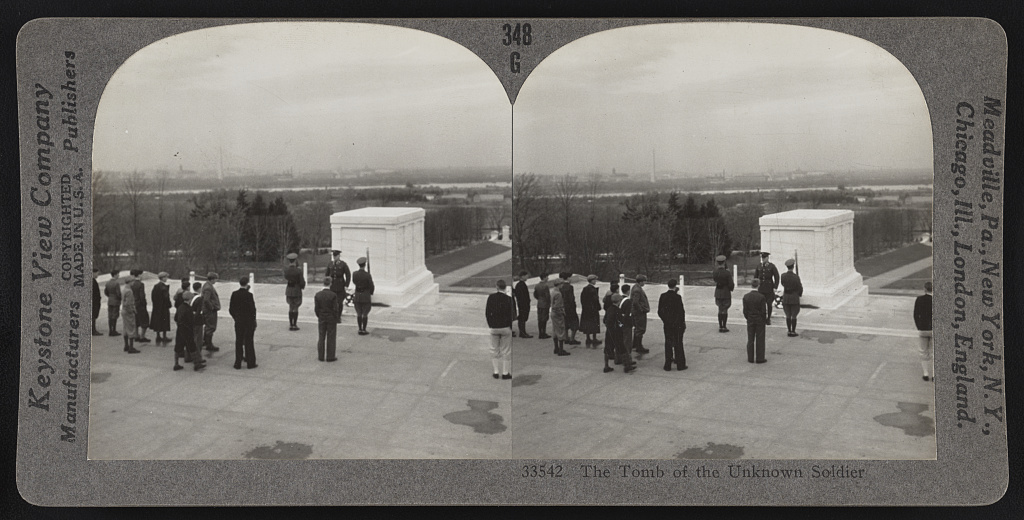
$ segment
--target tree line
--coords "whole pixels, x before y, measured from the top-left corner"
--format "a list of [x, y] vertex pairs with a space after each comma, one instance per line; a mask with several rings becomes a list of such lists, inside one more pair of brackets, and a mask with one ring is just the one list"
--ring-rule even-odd
[[856, 257], [867, 256], [912, 242], [916, 231], [931, 229], [931, 209], [904, 207], [860, 207], [857, 194], [844, 189], [797, 192], [784, 191], [707, 195], [653, 192], [619, 197], [600, 197], [601, 181], [597, 176], [581, 178], [567, 174], [550, 180], [527, 174], [515, 177], [513, 185], [512, 233], [515, 268], [537, 273], [569, 269], [577, 273], [596, 274], [604, 279], [625, 273], [669, 271], [687, 265], [712, 265], [716, 256], [737, 250], [746, 252], [760, 248], [760, 216], [800, 208], [845, 207], [854, 208], [854, 249]]

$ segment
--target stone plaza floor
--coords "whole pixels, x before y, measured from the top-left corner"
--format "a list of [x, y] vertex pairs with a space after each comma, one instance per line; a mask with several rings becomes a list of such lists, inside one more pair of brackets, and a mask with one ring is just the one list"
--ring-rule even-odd
[[[834, 310], [802, 309], [797, 338], [786, 337], [783, 314], [777, 308], [767, 334], [767, 364], [747, 364], [740, 301], [745, 289], [735, 291], [729, 333], [718, 333], [711, 288], [686, 286], [684, 292], [688, 328], [684, 338], [688, 371], [663, 371], [663, 337], [655, 306], [664, 286], [646, 287], [653, 307], [644, 343], [650, 350], [634, 373], [602, 373], [602, 348], [569, 347], [572, 356], [554, 357], [550, 340], [515, 338], [513, 345], [513, 381], [492, 379], [484, 294], [441, 293], [435, 302], [423, 301], [404, 309], [373, 307], [368, 336], [357, 336], [351, 307], [338, 330], [338, 362], [316, 361], [317, 327], [312, 312], [316, 283], [307, 287], [298, 332], [287, 331], [287, 310], [281, 285], [253, 285], [259, 315], [255, 338], [258, 368], [234, 370], [234, 327], [226, 309], [221, 311], [215, 343], [219, 348], [203, 371], [173, 371], [173, 346], [147, 343], [134, 356], [122, 352], [122, 339], [105, 336], [93, 337], [88, 441], [90, 459], [399, 458], [600, 458], [935, 459], [933, 383], [922, 381], [912, 316], [913, 297], [869, 296], [867, 304]], [[224, 306], [237, 284], [217, 284]], [[535, 309], [527, 330], [536, 335]]]
[[[254, 285], [259, 324], [255, 335], [258, 368], [234, 370], [234, 327], [225, 307], [221, 312], [214, 342], [221, 350], [211, 355], [204, 371], [173, 371], [173, 345], [142, 344], [140, 354], [125, 354], [121, 337], [97, 336], [92, 339], [89, 451], [90, 459], [401, 458], [511, 458], [511, 382], [492, 379], [488, 335], [483, 309], [485, 295], [441, 294], [435, 305], [421, 305], [405, 310], [375, 307], [370, 315], [369, 336], [357, 336], [353, 310], [348, 307], [338, 328], [337, 363], [318, 362], [316, 349], [317, 331], [312, 296], [320, 287], [307, 287], [298, 330], [289, 332], [282, 285]], [[217, 284], [224, 307], [237, 284]], [[106, 333], [105, 319], [100, 319], [98, 328]]]
[[[686, 287], [683, 293], [688, 322], [684, 340], [688, 370], [665, 372], [662, 324], [656, 313], [657, 301], [665, 286], [646, 286], [652, 308], [643, 344], [652, 351], [641, 359], [637, 371], [603, 373], [603, 348], [567, 347], [572, 356], [555, 357], [551, 340], [526, 339], [514, 342], [513, 394], [514, 454], [520, 458], [753, 459], [935, 459], [934, 383], [923, 381], [912, 317], [913, 298], [894, 296], [870, 296], [866, 305], [835, 310], [803, 309], [798, 318], [799, 337], [787, 337], [784, 316], [777, 308], [767, 329], [766, 364], [748, 364], [746, 357], [746, 331], [739, 300], [750, 288], [734, 291], [728, 333], [719, 333], [712, 287]], [[528, 332], [536, 335], [536, 319], [532, 315]], [[602, 297], [608, 284], [600, 284]], [[577, 294], [584, 284], [574, 284]]]

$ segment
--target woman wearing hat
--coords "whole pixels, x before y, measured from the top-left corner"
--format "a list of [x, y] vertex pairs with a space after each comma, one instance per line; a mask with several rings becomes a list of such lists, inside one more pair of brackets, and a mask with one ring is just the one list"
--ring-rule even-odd
[[169, 292], [169, 286], [167, 282], [169, 274], [161, 271], [158, 275], [158, 281], [153, 288], [151, 294], [153, 305], [152, 315], [150, 319], [150, 327], [156, 334], [155, 342], [169, 342], [172, 340], [167, 337], [167, 333], [170, 329], [170, 311], [172, 304]]
[[592, 274], [587, 277], [588, 285], [582, 289], [580, 299], [582, 310], [580, 318], [580, 326], [579, 330], [587, 336], [586, 343], [588, 348], [592, 346], [596, 349], [602, 342], [596, 338], [600, 331], [600, 313], [601, 303], [596, 285], [598, 277]]
[[552, 336], [554, 344], [554, 354], [561, 356], [570, 355], [564, 349], [564, 343], [568, 336], [566, 328], [566, 319], [564, 299], [559, 286], [564, 282], [561, 278], [557, 278], [552, 283], [555, 290], [551, 291], [550, 319], [552, 327]]

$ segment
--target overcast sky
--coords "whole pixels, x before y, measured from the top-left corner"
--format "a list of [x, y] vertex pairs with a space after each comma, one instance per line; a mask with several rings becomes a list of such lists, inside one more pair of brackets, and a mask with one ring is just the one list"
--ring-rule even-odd
[[766, 171], [907, 168], [932, 168], [931, 130], [925, 100], [910, 72], [888, 52], [862, 39], [830, 31], [792, 26], [744, 23], [676, 23], [617, 29], [590, 35], [561, 48], [541, 62], [525, 82], [514, 107], [514, 171], [555, 174], [597, 171], [650, 172], [655, 149], [657, 169], [701, 173]]
[[277, 22], [219, 27], [180, 34], [151, 44], [128, 59], [111, 79], [101, 99], [96, 122], [94, 168], [106, 171], [156, 168], [216, 169], [222, 148], [225, 167], [278, 169], [423, 168], [509, 165], [511, 158], [511, 107], [499, 80], [479, 58], [458, 44], [435, 35], [409, 29], [369, 24], [298, 22]]

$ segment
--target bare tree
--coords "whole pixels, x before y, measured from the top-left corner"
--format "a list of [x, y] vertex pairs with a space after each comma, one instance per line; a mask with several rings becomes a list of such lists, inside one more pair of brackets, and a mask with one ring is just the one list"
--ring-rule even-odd
[[139, 227], [143, 201], [146, 193], [149, 187], [148, 181], [136, 170], [131, 174], [123, 178], [121, 192], [126, 200], [126, 205], [129, 212], [128, 216], [130, 224], [130, 239], [133, 250], [133, 258], [137, 263], [139, 256]]
[[[530, 173], [513, 177], [512, 219], [513, 254], [517, 256], [521, 268], [531, 270], [533, 266], [529, 265], [528, 258], [532, 253], [529, 242], [536, 230], [536, 224], [541, 213], [540, 206], [539, 179], [533, 174]], [[542, 269], [546, 269], [545, 265]]]
[[567, 267], [570, 269], [576, 259], [574, 237], [572, 230], [578, 199], [581, 193], [581, 186], [577, 178], [567, 173], [555, 182], [555, 198], [559, 207], [562, 224]]

